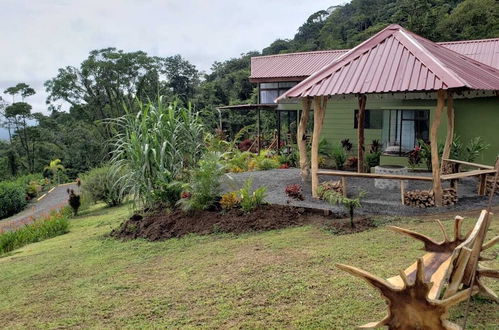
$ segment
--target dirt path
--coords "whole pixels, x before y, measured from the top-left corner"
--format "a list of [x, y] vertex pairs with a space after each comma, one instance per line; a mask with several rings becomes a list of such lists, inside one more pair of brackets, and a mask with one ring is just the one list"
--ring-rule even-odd
[[76, 184], [74, 183], [57, 186], [45, 194], [39, 197], [37, 201], [29, 204], [27, 206], [22, 212], [8, 218], [0, 220], [0, 232], [14, 229], [31, 222], [43, 216], [48, 214], [53, 210], [58, 209], [66, 205], [68, 196], [67, 189], [76, 189]]

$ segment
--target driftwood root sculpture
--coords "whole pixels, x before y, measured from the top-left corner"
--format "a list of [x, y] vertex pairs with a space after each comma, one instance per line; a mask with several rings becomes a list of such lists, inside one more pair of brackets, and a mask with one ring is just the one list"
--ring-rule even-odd
[[339, 268], [351, 274], [362, 278], [379, 291], [387, 302], [389, 310], [388, 314], [383, 320], [366, 324], [360, 327], [366, 329], [387, 326], [391, 329], [431, 329], [442, 330], [459, 329], [459, 326], [447, 320], [448, 312], [449, 308], [467, 299], [470, 294], [470, 289], [463, 290], [449, 298], [442, 300], [434, 300], [427, 298], [433, 283], [424, 281], [425, 273], [423, 259], [419, 258], [417, 265], [417, 273], [415, 279], [412, 283], [408, 280], [404, 272], [400, 270], [400, 275], [404, 282], [403, 288], [397, 288], [387, 281], [360, 269], [351, 266], [340, 264], [336, 264]]

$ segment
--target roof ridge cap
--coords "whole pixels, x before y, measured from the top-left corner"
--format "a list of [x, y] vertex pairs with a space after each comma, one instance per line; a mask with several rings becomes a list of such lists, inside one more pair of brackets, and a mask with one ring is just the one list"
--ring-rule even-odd
[[499, 37], [494, 37], [496, 38], [475, 39], [467, 40], [446, 41], [434, 42], [437, 44], [441, 45], [448, 44], [467, 43], [487, 42], [494, 41], [499, 41]]
[[312, 51], [296, 52], [290, 53], [276, 54], [268, 55], [254, 56], [250, 58], [252, 59], [262, 58], [277, 57], [285, 56], [298, 55], [316, 54], [318, 53], [332, 53], [347, 52], [351, 49], [334, 49], [332, 50], [320, 50]]

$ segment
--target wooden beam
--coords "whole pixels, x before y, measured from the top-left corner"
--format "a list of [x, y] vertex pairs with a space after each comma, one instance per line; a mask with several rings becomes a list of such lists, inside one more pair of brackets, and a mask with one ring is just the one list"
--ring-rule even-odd
[[476, 167], [480, 169], [494, 169], [494, 166], [487, 165], [476, 163], [469, 162], [458, 160], [450, 159], [446, 158], [448, 159], [444, 159], [445, 161], [457, 164], [459, 164], [472, 167]]
[[454, 115], [453, 98], [451, 93], [448, 93], [447, 100], [447, 133], [443, 153], [441, 166], [443, 169], [445, 161], [450, 157], [450, 153], [452, 145], [454, 133]]
[[495, 174], [497, 170], [491, 169], [485, 169], [483, 170], [475, 170], [464, 172], [455, 173], [443, 175], [441, 176], [441, 180], [450, 180], [459, 179], [467, 177], [478, 176], [490, 174]]
[[318, 155], [319, 148], [320, 138], [324, 119], [325, 109], [327, 102], [327, 97], [314, 97], [314, 124], [312, 141], [311, 154], [311, 165], [312, 187], [312, 195], [314, 198], [318, 198], [317, 190], [318, 184], [318, 163], [319, 153]]
[[364, 172], [364, 126], [365, 116], [366, 96], [365, 94], [361, 94], [358, 99], [359, 108], [358, 112], [357, 121], [358, 145], [358, 166], [357, 170], [360, 174]]
[[310, 98], [302, 98], [302, 110], [297, 131], [297, 144], [299, 152], [299, 162], [301, 174], [302, 181], [306, 181], [309, 176], [309, 164], [307, 152], [306, 139], [306, 132], [310, 114], [311, 100]]
[[428, 181], [432, 181], [432, 177], [426, 176], [399, 175], [391, 174], [364, 173], [352, 172], [343, 171], [325, 170], [319, 170], [317, 174], [330, 176], [349, 177], [354, 177], [377, 178], [385, 179], [404, 180]]
[[438, 140], [437, 136], [438, 130], [441, 120], [441, 116], [445, 105], [446, 91], [442, 90], [438, 90], [437, 95], [437, 105], [434, 116], [430, 131], [430, 140], [431, 152], [432, 170], [433, 186], [433, 190], [435, 201], [435, 206], [442, 206], [442, 200], [443, 192], [440, 175], [440, 164], [438, 152]]

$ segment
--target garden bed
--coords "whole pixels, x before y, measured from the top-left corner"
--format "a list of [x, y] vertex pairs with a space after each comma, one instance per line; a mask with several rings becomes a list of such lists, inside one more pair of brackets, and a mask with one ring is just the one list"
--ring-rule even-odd
[[360, 218], [355, 220], [356, 228], [351, 228], [349, 219], [335, 219], [331, 217], [308, 211], [304, 208], [276, 205], [263, 205], [252, 212], [245, 213], [238, 209], [234, 209], [227, 212], [211, 211], [202, 211], [188, 214], [180, 210], [172, 211], [164, 211], [144, 216], [136, 214], [126, 221], [117, 229], [113, 230], [111, 236], [124, 239], [144, 238], [153, 241], [185, 236], [192, 233], [204, 235], [214, 233], [231, 233], [238, 234], [246, 232], [275, 230], [295, 226], [313, 224], [321, 227], [336, 234], [345, 234], [362, 231], [375, 227], [374, 223], [368, 218]]

